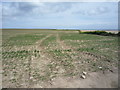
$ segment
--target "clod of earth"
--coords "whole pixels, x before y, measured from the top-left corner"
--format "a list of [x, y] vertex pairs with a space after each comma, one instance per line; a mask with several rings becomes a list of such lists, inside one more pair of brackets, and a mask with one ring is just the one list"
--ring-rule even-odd
[[87, 77], [85, 75], [81, 75], [81, 78], [85, 79]]
[[88, 73], [84, 71], [83, 70], [83, 75], [86, 75]]

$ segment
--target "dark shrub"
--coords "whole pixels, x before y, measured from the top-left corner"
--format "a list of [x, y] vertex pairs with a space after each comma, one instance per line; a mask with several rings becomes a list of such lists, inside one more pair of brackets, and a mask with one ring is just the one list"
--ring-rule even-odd
[[[81, 33], [88, 34], [92, 34], [105, 36], [116, 36], [118, 35], [110, 32], [102, 31], [89, 31], [87, 32], [83, 32]], [[120, 35], [120, 33], [117, 34]]]
[[81, 30], [78, 30], [79, 34], [83, 33], [81, 31]]
[[120, 30], [118, 33], [118, 36], [120, 36]]

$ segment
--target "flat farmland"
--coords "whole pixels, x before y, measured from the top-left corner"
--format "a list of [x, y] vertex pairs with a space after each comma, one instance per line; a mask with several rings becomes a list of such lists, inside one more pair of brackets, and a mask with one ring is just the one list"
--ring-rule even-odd
[[58, 88], [101, 88], [108, 87], [106, 88], [118, 87], [118, 53], [118, 37], [106, 36], [97, 35], [89, 34], [81, 34], [80, 35], [78, 31], [70, 31], [50, 30], [3, 30], [2, 35], [2, 67], [3, 71], [2, 76], [2, 84], [3, 88]]

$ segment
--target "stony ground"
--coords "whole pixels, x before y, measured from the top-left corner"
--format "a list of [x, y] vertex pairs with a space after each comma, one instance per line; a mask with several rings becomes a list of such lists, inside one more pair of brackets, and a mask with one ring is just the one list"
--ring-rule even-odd
[[54, 31], [48, 30], [32, 31], [28, 30], [20, 31], [15, 30], [11, 31], [7, 30], [3, 31], [3, 35], [2, 56], [2, 62], [3, 72], [2, 83], [4, 88], [10, 87], [11, 88], [24, 88], [28, 87], [33, 88], [70, 88], [68, 87], [75, 88], [106, 88], [117, 87], [118, 85], [118, 69], [117, 71], [118, 63], [118, 39], [117, 37], [105, 36], [91, 35], [83, 34], [79, 34], [78, 31]]

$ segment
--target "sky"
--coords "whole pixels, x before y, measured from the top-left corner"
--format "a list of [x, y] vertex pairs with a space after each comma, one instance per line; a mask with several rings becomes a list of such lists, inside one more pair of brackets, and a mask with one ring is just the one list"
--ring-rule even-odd
[[116, 2], [2, 2], [2, 5], [1, 4], [0, 7], [2, 6], [2, 24], [2, 28], [44, 28], [67, 29], [118, 29], [118, 3]]

